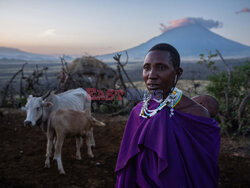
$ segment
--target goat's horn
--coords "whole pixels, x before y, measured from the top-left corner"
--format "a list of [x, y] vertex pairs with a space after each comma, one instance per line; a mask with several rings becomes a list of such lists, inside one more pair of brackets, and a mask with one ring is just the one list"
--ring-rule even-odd
[[51, 90], [49, 90], [46, 94], [42, 96], [42, 98], [43, 100], [47, 98], [49, 96], [51, 92]]

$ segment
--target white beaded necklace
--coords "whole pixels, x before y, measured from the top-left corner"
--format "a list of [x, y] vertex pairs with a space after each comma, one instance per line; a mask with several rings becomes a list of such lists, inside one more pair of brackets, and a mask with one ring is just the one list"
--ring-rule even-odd
[[168, 116], [172, 117], [174, 115], [174, 111], [173, 107], [179, 102], [182, 96], [182, 91], [175, 87], [173, 90], [163, 102], [160, 102], [163, 100], [152, 99], [161, 104], [155, 109], [151, 110], [148, 109], [148, 104], [151, 99], [152, 95], [147, 93], [144, 94], [143, 103], [143, 105], [141, 109], [140, 116], [144, 118], [149, 118], [153, 116], [161, 110], [166, 106], [168, 106], [172, 109], [170, 109], [170, 115]]

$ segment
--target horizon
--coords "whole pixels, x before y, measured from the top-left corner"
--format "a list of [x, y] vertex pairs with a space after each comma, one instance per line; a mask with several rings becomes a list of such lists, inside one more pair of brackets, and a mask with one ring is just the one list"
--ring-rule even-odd
[[219, 2], [212, 0], [208, 2], [201, 2], [197, 0], [192, 0], [188, 3], [184, 1], [168, 2], [161, 0], [157, 2], [137, 0], [135, 1], [129, 0], [125, 2], [121, 1], [109, 0], [102, 2], [96, 0], [90, 1], [78, 1], [70, 2], [65, 0], [59, 1], [54, 0], [50, 1], [12, 0], [4, 0], [0, 2], [0, 15], [2, 18], [0, 21], [2, 28], [0, 32], [0, 46], [19, 49], [26, 52], [40, 54], [57, 55], [64, 54], [73, 56], [86, 55], [98, 55], [107, 54], [128, 49], [139, 45], [156, 36], [170, 29], [181, 26], [196, 23], [201, 24], [211, 31], [223, 37], [245, 45], [250, 46], [250, 36], [248, 31], [250, 30], [250, 3], [243, 0], [223, 0]]

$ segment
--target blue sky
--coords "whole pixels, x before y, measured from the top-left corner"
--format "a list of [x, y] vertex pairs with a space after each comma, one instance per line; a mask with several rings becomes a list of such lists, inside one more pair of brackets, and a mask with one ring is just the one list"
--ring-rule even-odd
[[93, 55], [113, 52], [133, 47], [161, 34], [160, 23], [169, 26], [171, 21], [175, 20], [179, 20], [187, 17], [208, 19], [221, 22], [223, 27], [210, 29], [214, 32], [225, 37], [250, 46], [250, 0], [208, 0], [141, 0], [0, 0], [0, 46], [19, 48], [23, 50], [36, 53], [51, 54], [70, 54], [81, 55], [86, 54]]

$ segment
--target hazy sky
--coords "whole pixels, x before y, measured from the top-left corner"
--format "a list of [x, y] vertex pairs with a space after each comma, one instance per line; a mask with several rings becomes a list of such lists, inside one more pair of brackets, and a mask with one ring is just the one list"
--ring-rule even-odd
[[70, 54], [81, 55], [86, 54], [93, 55], [113, 52], [133, 47], [142, 43], [161, 33], [162, 24], [166, 27], [170, 26], [184, 18], [201, 18], [220, 22], [220, 27], [211, 29], [212, 31], [225, 37], [250, 46], [250, 0], [0, 0], [0, 46], [19, 48], [23, 50], [36, 53], [51, 54]]

